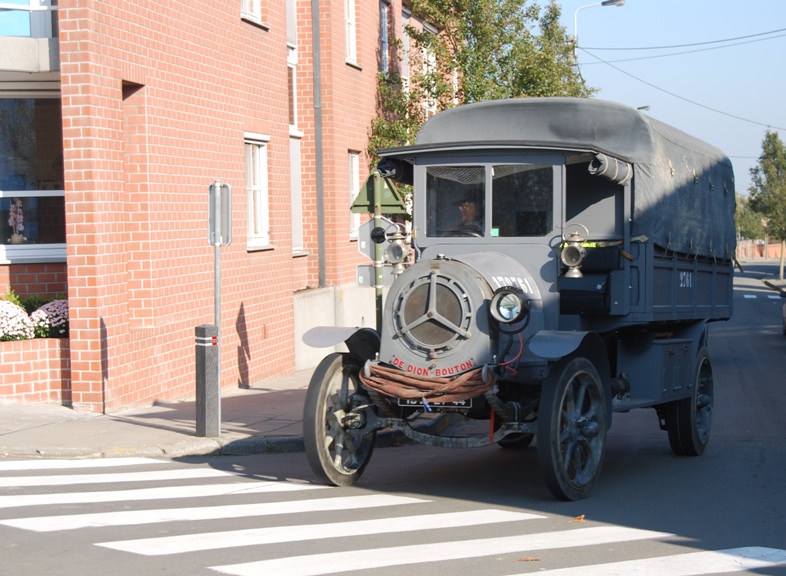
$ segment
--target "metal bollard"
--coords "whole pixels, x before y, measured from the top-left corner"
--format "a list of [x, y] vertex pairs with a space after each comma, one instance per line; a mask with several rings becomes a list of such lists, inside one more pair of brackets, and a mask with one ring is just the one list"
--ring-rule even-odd
[[196, 339], [195, 346], [196, 370], [196, 435], [200, 437], [220, 437], [221, 410], [220, 399], [219, 366], [219, 341], [218, 328], [214, 325], [200, 325], [195, 328]]

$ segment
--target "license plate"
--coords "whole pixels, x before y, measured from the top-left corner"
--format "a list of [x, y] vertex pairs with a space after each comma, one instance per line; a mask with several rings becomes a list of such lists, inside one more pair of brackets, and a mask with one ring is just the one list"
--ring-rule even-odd
[[[472, 407], [472, 399], [465, 400], [454, 402], [441, 402], [426, 400], [428, 407], [438, 409], [464, 409]], [[425, 408], [426, 406], [422, 400], [410, 399], [398, 399], [398, 405], [404, 407], [421, 407]]]

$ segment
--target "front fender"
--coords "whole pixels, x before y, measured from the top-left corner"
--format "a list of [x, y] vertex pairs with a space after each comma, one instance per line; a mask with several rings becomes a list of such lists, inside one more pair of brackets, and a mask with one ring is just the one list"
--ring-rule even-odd
[[577, 350], [589, 332], [583, 331], [572, 331], [542, 330], [537, 333], [529, 340], [528, 345], [531, 352], [537, 356], [549, 360], [557, 360], [566, 356]]
[[327, 348], [336, 346], [342, 343], [346, 345], [351, 355], [355, 357], [362, 362], [366, 360], [375, 358], [380, 348], [380, 336], [378, 332], [371, 328], [347, 327], [320, 326], [309, 329], [301, 338], [306, 345], [317, 348]]

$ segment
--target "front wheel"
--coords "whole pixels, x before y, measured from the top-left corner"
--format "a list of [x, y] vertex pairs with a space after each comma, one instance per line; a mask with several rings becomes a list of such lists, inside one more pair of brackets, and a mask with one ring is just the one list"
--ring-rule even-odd
[[359, 369], [346, 354], [334, 353], [324, 358], [313, 374], [305, 398], [303, 424], [305, 452], [312, 470], [319, 479], [325, 483], [337, 486], [353, 485], [361, 476], [373, 452], [376, 430], [366, 431], [365, 411], [370, 403], [359, 387]]
[[607, 424], [606, 398], [599, 373], [591, 361], [582, 357], [564, 358], [552, 368], [543, 387], [538, 412], [538, 436], [537, 445], [540, 468], [547, 486], [554, 496], [563, 500], [579, 500], [587, 497], [599, 475], [604, 456]]
[[665, 408], [665, 421], [671, 447], [673, 452], [678, 455], [684, 455], [697, 456], [703, 453], [709, 440], [712, 418], [714, 391], [712, 368], [709, 353], [706, 348], [702, 348], [697, 355], [696, 368], [691, 397], [670, 403]]

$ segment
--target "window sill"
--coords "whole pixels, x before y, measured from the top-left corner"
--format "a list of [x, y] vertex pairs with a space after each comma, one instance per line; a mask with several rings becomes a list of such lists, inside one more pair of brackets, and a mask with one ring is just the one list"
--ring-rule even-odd
[[0, 245], [0, 265], [6, 265], [36, 263], [45, 263], [66, 262], [66, 244], [36, 244], [30, 245], [15, 246], [13, 245]]
[[276, 246], [272, 244], [259, 242], [260, 243], [256, 243], [248, 242], [246, 248], [247, 252], [255, 252], [270, 251], [275, 250]]
[[266, 31], [270, 31], [270, 24], [262, 21], [250, 15], [243, 14], [241, 16], [241, 20], [261, 29]]
[[292, 256], [294, 258], [300, 258], [308, 256], [310, 252], [306, 250], [296, 250], [298, 251], [293, 251]]
[[349, 60], [345, 60], [345, 64], [350, 67], [362, 71], [363, 69], [362, 65], [356, 62]]

